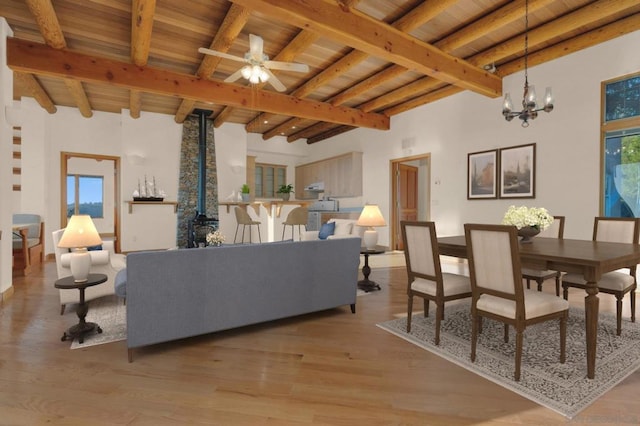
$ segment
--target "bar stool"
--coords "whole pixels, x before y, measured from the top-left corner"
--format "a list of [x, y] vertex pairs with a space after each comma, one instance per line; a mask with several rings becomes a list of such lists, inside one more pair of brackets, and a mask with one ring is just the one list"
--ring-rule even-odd
[[[258, 234], [260, 243], [261, 243], [260, 226], [261, 222], [252, 219], [248, 213], [241, 207], [235, 207], [235, 214], [237, 222], [236, 230], [234, 236], [234, 243], [236, 243], [237, 235], [240, 224], [243, 226], [242, 238], [241, 242], [244, 243], [244, 237], [245, 227], [255, 225], [257, 226]], [[249, 236], [250, 238], [249, 244], [252, 242], [251, 236], [251, 227]]]
[[294, 226], [298, 225], [299, 233], [299, 238], [301, 241], [301, 226], [304, 226], [306, 231], [306, 226], [308, 219], [308, 209], [304, 207], [297, 207], [292, 210], [289, 213], [286, 220], [283, 223], [282, 241], [284, 240], [285, 232], [287, 225], [290, 225], [292, 230], [292, 241], [294, 238]]

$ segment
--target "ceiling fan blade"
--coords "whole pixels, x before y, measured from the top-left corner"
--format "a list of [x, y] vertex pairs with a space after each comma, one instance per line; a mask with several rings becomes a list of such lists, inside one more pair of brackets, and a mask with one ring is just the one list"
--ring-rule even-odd
[[283, 84], [269, 69], [265, 68], [264, 69], [264, 70], [269, 76], [268, 84], [269, 82], [278, 92], [282, 92], [286, 91], [286, 87]]
[[241, 68], [226, 78], [224, 81], [225, 82], [229, 83], [234, 82], [240, 78], [242, 77], [242, 68]]
[[242, 62], [246, 62], [245, 59], [237, 56], [228, 54], [226, 53], [213, 50], [202, 47], [198, 49], [199, 54], [200, 53], [216, 56], [236, 61]]
[[250, 55], [253, 60], [258, 61], [262, 61], [263, 55], [263, 39], [259, 36], [252, 34], [249, 35], [250, 47]]
[[271, 61], [264, 61], [265, 66], [271, 69], [283, 70], [288, 71], [301, 72], [306, 73], [310, 71], [308, 65], [300, 63], [291, 62]]

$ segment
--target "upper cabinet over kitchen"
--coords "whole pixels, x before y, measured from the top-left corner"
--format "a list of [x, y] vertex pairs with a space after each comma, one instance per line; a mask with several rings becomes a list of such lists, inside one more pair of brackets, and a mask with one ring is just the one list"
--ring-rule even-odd
[[306, 191], [302, 190], [312, 184], [324, 184], [324, 197], [356, 197], [362, 195], [362, 152], [350, 152], [338, 156], [297, 166], [295, 171], [296, 187], [296, 197], [300, 199], [311, 199], [318, 198], [318, 192]]

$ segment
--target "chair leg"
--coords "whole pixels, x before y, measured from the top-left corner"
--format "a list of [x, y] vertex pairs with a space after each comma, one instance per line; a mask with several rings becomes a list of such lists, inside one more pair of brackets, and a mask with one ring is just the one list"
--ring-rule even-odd
[[259, 242], [261, 243], [261, 236], [260, 229], [260, 225], [256, 225], [257, 227], [258, 234], [259, 238]]
[[563, 283], [562, 282], [563, 292], [563, 298], [566, 300], [568, 300], [568, 286]]
[[508, 343], [509, 339], [509, 327], [507, 323], [504, 323], [504, 342], [507, 343]]
[[527, 289], [530, 289], [530, 279], [528, 278], [526, 278], [526, 283]]
[[283, 225], [283, 227], [281, 241], [284, 241], [286, 226], [287, 225]]
[[429, 311], [430, 303], [429, 299], [424, 299], [424, 316], [425, 318], [429, 316]]
[[516, 329], [516, 343], [515, 366], [515, 376], [514, 374], [515, 381], [520, 381], [520, 372], [522, 352], [523, 340], [523, 330]]
[[634, 288], [630, 291], [631, 307], [631, 322], [635, 322], [635, 304], [636, 300], [635, 293], [636, 289]]
[[616, 294], [616, 326], [617, 324], [616, 331], [616, 335], [620, 336], [621, 334], [621, 328], [622, 306], [622, 295], [620, 295]]
[[478, 333], [480, 326], [481, 321], [481, 317], [474, 313], [472, 313], [472, 325], [471, 348], [471, 361], [475, 363], [476, 355], [476, 350]]
[[566, 327], [568, 314], [564, 314], [560, 319], [560, 363], [565, 363], [566, 359]]
[[413, 297], [410, 293], [408, 297], [407, 317], [407, 332], [408, 334], [411, 330], [412, 309], [413, 303]]
[[436, 318], [435, 331], [435, 340], [434, 342], [436, 346], [438, 346], [440, 342], [440, 335], [441, 319], [443, 315], [444, 305], [443, 303], [436, 303], [436, 313], [435, 320]]
[[236, 226], [236, 232], [237, 233], [233, 234], [233, 244], [237, 243], [236, 242], [237, 237], [238, 239], [238, 228], [240, 228], [240, 224], [238, 223]]
[[559, 297], [560, 295], [560, 280], [561, 276], [560, 272], [557, 272], [555, 279], [556, 292], [556, 296]]
[[244, 243], [245, 239], [245, 231], [246, 225], [243, 224], [242, 239], [241, 243]]
[[66, 305], [65, 304], [61, 304], [60, 315], [63, 315], [65, 310]]
[[537, 289], [540, 293], [542, 290], [542, 288], [544, 280], [541, 278], [537, 279], [536, 278], [537, 285]]

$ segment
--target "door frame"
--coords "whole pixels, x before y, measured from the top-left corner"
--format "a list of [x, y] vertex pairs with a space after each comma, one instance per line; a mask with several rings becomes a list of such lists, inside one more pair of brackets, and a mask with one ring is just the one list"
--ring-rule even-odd
[[116, 156], [101, 155], [61, 151], [60, 168], [61, 172], [60, 177], [60, 227], [65, 228], [67, 224], [67, 207], [66, 203], [67, 197], [67, 187], [66, 182], [68, 171], [68, 161], [73, 158], [78, 158], [91, 159], [97, 161], [113, 161], [114, 167], [114, 171], [113, 175], [114, 179], [114, 231], [113, 235], [109, 234], [101, 234], [109, 237], [114, 236], [115, 251], [120, 253], [120, 236], [121, 232], [120, 207], [121, 194], [120, 193], [120, 176], [121, 172], [120, 157]]
[[418, 204], [423, 200], [426, 207], [426, 212], [427, 221], [430, 217], [431, 173], [431, 153], [423, 154], [399, 158], [390, 160], [390, 177], [391, 199], [390, 208], [391, 212], [391, 228], [390, 249], [395, 251], [398, 244], [398, 236], [400, 231], [398, 221], [398, 210], [399, 198], [398, 189], [396, 183], [396, 176], [395, 171], [398, 165], [402, 163], [411, 162], [418, 160], [425, 160], [427, 165], [427, 174], [425, 183], [418, 180], [417, 184]]

